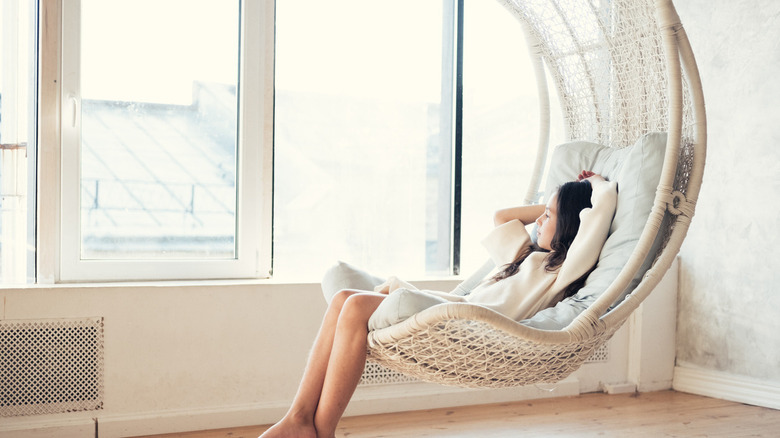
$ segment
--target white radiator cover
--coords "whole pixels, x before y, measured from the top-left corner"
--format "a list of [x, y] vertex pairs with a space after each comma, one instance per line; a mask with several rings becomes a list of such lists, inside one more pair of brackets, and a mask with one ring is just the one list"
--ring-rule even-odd
[[104, 389], [104, 351], [103, 318], [29, 320], [0, 320], [0, 417], [11, 417], [95, 410], [102, 409]]

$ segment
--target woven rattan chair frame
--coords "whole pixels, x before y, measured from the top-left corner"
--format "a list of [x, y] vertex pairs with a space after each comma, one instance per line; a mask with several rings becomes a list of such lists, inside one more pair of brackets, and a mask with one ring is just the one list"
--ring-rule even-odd
[[[706, 119], [700, 78], [691, 47], [671, 0], [614, 0], [598, 7], [592, 0], [498, 0], [516, 15], [524, 28], [539, 85], [542, 116], [539, 150], [526, 201], [536, 201], [549, 144], [549, 106], [545, 67], [557, 89], [569, 139], [587, 140], [618, 148], [629, 146], [645, 132], [668, 131], [664, 165], [653, 207], [641, 237], [627, 264], [602, 295], [566, 328], [554, 331], [533, 329], [485, 308], [464, 304], [442, 304], [426, 310], [401, 323], [369, 334], [368, 341], [369, 360], [424, 381], [467, 387], [503, 387], [560, 381], [579, 368], [595, 349], [607, 341], [656, 286], [677, 255], [692, 218], [701, 185], [706, 151]], [[636, 288], [618, 306], [614, 306], [647, 257], [655, 260]], [[663, 238], [661, 249], [649, 254], [658, 235]]]

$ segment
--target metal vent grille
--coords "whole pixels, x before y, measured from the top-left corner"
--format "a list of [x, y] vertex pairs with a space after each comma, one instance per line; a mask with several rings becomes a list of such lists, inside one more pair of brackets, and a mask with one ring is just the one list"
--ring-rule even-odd
[[585, 363], [594, 363], [609, 362], [609, 344], [604, 342], [600, 347], [596, 349]]
[[359, 385], [363, 386], [380, 385], [402, 383], [418, 382], [418, 380], [387, 368], [372, 362], [367, 362], [362, 376]]
[[81, 319], [35, 320], [10, 320], [0, 321], [0, 417], [22, 416], [102, 409], [104, 389], [104, 352], [103, 317]]

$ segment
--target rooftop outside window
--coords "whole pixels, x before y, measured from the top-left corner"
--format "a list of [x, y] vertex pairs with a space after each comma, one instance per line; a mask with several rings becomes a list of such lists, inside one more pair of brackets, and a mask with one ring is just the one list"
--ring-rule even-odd
[[125, 1], [81, 0], [81, 259], [234, 258], [236, 242], [236, 191], [238, 110], [239, 2], [214, 0], [182, 1]]

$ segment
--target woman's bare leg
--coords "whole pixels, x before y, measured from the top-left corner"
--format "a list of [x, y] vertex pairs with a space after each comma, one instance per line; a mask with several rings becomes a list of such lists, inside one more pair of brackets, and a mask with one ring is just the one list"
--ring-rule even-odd
[[[320, 398], [337, 327], [340, 315], [344, 305], [348, 298], [354, 295], [364, 293], [359, 291], [348, 291], [344, 290], [335, 295], [325, 315], [311, 352], [296, 396], [288, 412], [282, 420], [264, 433], [261, 437], [316, 437], [317, 435], [314, 425], [314, 418]], [[377, 295], [381, 299], [386, 295]], [[365, 346], [365, 334], [363, 342]]]
[[371, 315], [387, 295], [362, 293], [349, 297], [344, 304], [339, 317], [331, 353], [314, 419], [315, 425], [319, 438], [328, 438], [335, 437], [335, 430], [359, 381], [365, 366], [366, 354], [366, 342], [368, 331], [368, 321]]

